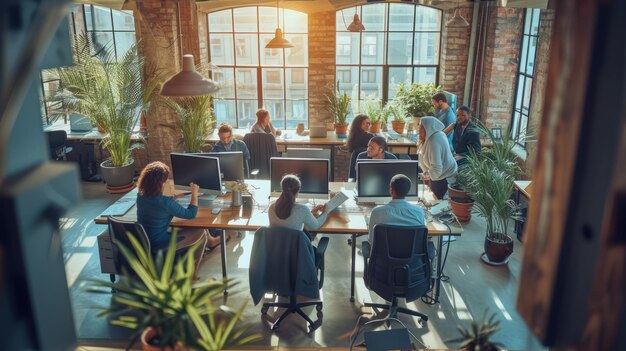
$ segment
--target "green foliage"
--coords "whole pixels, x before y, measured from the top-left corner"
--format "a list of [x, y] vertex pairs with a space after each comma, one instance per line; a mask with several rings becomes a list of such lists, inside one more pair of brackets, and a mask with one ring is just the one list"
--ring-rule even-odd
[[336, 124], [341, 125], [347, 125], [347, 117], [350, 111], [350, 98], [347, 93], [341, 93], [339, 87], [339, 83], [338, 81], [335, 88], [328, 87], [324, 93], [326, 100], [326, 108], [331, 114]]
[[103, 126], [108, 134], [103, 139], [103, 145], [110, 155], [112, 165], [118, 167], [128, 164], [131, 159], [131, 150], [139, 145], [133, 145], [130, 140], [133, 129], [139, 119], [141, 112], [148, 109], [158, 90], [158, 75], [153, 74], [147, 79], [143, 78], [145, 64], [142, 57], [138, 55], [135, 45], [131, 46], [128, 50], [120, 59], [116, 60], [113, 48], [109, 46], [99, 47], [91, 42], [87, 35], [81, 34], [75, 38], [73, 45], [75, 65], [58, 69], [57, 73], [61, 83], [61, 88], [55, 96], [62, 105], [65, 113], [78, 113], [89, 117], [94, 124]]
[[500, 329], [500, 321], [496, 319], [496, 313], [492, 314], [487, 320], [487, 312], [487, 310], [479, 322], [472, 320], [469, 328], [465, 328], [461, 326], [457, 326], [457, 329], [461, 335], [460, 337], [450, 340], [450, 342], [461, 342], [459, 348], [475, 351], [482, 351], [497, 350], [496, 343], [492, 343], [488, 340]]
[[368, 116], [371, 123], [377, 123], [383, 121], [383, 112], [382, 103], [380, 99], [368, 99], [360, 102], [359, 110], [358, 113], [364, 114]]
[[416, 117], [421, 117], [433, 115], [435, 111], [431, 101], [433, 95], [440, 91], [440, 88], [431, 83], [427, 84], [412, 83], [408, 88], [405, 83], [400, 83], [396, 89], [394, 101], [405, 109], [409, 115]]
[[215, 123], [214, 113], [212, 107], [213, 101], [213, 97], [209, 95], [199, 96], [179, 98], [163, 98], [165, 106], [173, 110], [178, 115], [182, 136], [182, 140], [185, 152], [200, 152], [205, 143], [206, 139], [210, 134]]
[[407, 113], [404, 104], [397, 102], [399, 101], [393, 100], [395, 101], [388, 101], [385, 107], [387, 117], [391, 115], [393, 115], [393, 120], [399, 123], [403, 123], [406, 121]]
[[160, 339], [159, 347], [173, 347], [179, 342], [192, 349], [220, 350], [226, 346], [242, 345], [260, 339], [258, 335], [244, 335], [246, 328], [235, 328], [236, 323], [242, 319], [245, 303], [235, 311], [226, 306], [216, 304], [216, 300], [221, 297], [228, 282], [211, 281], [193, 284], [194, 268], [194, 251], [202, 248], [198, 244], [193, 246], [181, 257], [176, 262], [176, 233], [171, 235], [169, 246], [164, 256], [161, 251], [154, 260], [151, 255], [136, 238], [129, 234], [133, 250], [118, 243], [119, 248], [130, 266], [134, 275], [125, 274], [115, 283], [104, 281], [92, 280], [89, 288], [90, 292], [110, 294], [109, 290], [105, 291], [101, 287], [116, 289], [111, 306], [103, 307], [98, 316], [113, 316], [112, 324], [136, 330], [131, 341], [131, 346], [135, 343], [145, 329], [149, 327], [156, 329]]
[[468, 162], [466, 166], [459, 170], [465, 189], [474, 201], [474, 207], [487, 221], [486, 235], [491, 239], [497, 241], [504, 241], [508, 233], [508, 227], [509, 221], [517, 216], [518, 207], [511, 198], [513, 190], [513, 182], [522, 170], [517, 163], [517, 157], [513, 150], [516, 142], [509, 137], [503, 136], [502, 140], [495, 140], [489, 129], [484, 126], [480, 121], [476, 121], [477, 127], [492, 140], [493, 146], [485, 149], [480, 153], [471, 152], [466, 158]]

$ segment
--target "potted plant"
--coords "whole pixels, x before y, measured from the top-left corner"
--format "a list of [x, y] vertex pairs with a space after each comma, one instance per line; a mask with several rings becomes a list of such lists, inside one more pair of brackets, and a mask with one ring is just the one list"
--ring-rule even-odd
[[474, 200], [469, 195], [465, 189], [465, 184], [468, 182], [470, 175], [462, 170], [464, 166], [459, 166], [459, 172], [457, 173], [456, 182], [448, 184], [448, 190], [449, 204], [453, 213], [461, 224], [466, 224], [470, 222]]
[[242, 205], [242, 194], [249, 192], [248, 188], [248, 184], [241, 180], [235, 181], [228, 181], [224, 182], [224, 187], [232, 192], [231, 195], [232, 200], [230, 205], [233, 207], [238, 207]]
[[209, 95], [199, 96], [177, 98], [164, 98], [163, 100], [165, 105], [176, 113], [179, 119], [182, 136], [181, 142], [185, 152], [200, 152], [215, 125], [214, 111], [212, 107], [213, 103], [213, 97]]
[[[467, 159], [467, 166], [460, 171], [465, 179], [465, 189], [474, 201], [474, 207], [480, 215], [486, 219], [485, 253], [481, 257], [484, 262], [497, 265], [506, 264], [510, 255], [513, 251], [513, 239], [508, 235], [509, 221], [518, 217], [518, 206], [511, 198], [514, 186], [513, 182], [521, 171], [517, 161], [517, 155], [512, 151], [516, 141], [504, 136], [499, 142], [494, 142], [492, 147], [484, 150], [480, 153], [471, 152]], [[478, 122], [476, 126], [480, 129], [493, 140], [491, 133], [482, 123]]]
[[367, 115], [371, 123], [370, 128], [370, 133], [378, 133], [381, 131], [381, 127], [383, 119], [383, 110], [380, 99], [368, 99], [361, 102], [359, 108], [360, 112]]
[[496, 319], [496, 313], [492, 314], [488, 319], [486, 317], [487, 313], [486, 311], [481, 321], [476, 321], [472, 320], [469, 328], [458, 326], [457, 329], [461, 335], [460, 337], [450, 340], [450, 342], [461, 342], [459, 348], [469, 351], [498, 351], [502, 345], [498, 343], [494, 343], [489, 340], [500, 328], [500, 321]]
[[325, 93], [326, 103], [326, 109], [332, 114], [335, 124], [335, 133], [340, 138], [346, 138], [348, 126], [347, 117], [350, 112], [350, 98], [347, 93], [341, 93], [339, 87], [339, 81], [338, 81], [335, 88], [327, 88]]
[[418, 131], [419, 125], [419, 118], [426, 116], [431, 116], [435, 113], [432, 103], [432, 96], [440, 90], [438, 87], [431, 83], [429, 84], [425, 84], [413, 83], [408, 86], [404, 83], [400, 83], [396, 89], [395, 94], [394, 101], [397, 101], [404, 106], [408, 114], [413, 117], [414, 129]]
[[391, 122], [392, 128], [397, 134], [403, 134], [406, 122], [407, 111], [405, 106], [401, 101], [394, 101], [390, 103], [388, 102], [386, 106], [388, 110], [390, 115], [393, 115], [393, 118]]
[[109, 288], [117, 291], [113, 296], [111, 306], [102, 308], [99, 316], [112, 316], [111, 324], [135, 330], [130, 342], [129, 349], [141, 338], [143, 350], [220, 350], [227, 345], [241, 345], [259, 339], [258, 335], [244, 336], [244, 329], [234, 327], [243, 314], [245, 303], [236, 311], [232, 311], [229, 307], [216, 305], [214, 299], [221, 298], [226, 282], [212, 281], [193, 283], [195, 250], [200, 249], [198, 244], [192, 247], [176, 261], [176, 234], [173, 233], [166, 253], [160, 252], [154, 260], [152, 254], [146, 251], [141, 243], [130, 234], [129, 239], [132, 245], [132, 250], [118, 243], [118, 247], [131, 267], [133, 275], [124, 274], [118, 282], [91, 280], [88, 291], [109, 294]]

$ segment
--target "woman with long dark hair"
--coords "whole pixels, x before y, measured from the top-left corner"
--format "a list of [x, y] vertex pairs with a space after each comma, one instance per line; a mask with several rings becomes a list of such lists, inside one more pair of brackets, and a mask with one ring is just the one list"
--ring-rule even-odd
[[307, 229], [308, 230], [315, 230], [322, 226], [327, 218], [326, 205], [315, 205], [311, 211], [304, 205], [296, 203], [296, 199], [301, 187], [301, 183], [299, 179], [296, 175], [289, 174], [284, 176], [281, 181], [281, 186], [282, 192], [279, 198], [269, 206], [269, 227], [281, 227], [299, 230]]
[[349, 133], [347, 144], [349, 152], [353, 153], [355, 149], [366, 148], [371, 138], [374, 137], [374, 134], [370, 133], [369, 130], [371, 124], [367, 115], [360, 114], [356, 116], [352, 122]]

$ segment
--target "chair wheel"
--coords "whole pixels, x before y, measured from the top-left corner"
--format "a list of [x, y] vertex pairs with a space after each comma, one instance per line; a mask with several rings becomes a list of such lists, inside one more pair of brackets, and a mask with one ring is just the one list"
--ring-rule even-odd
[[268, 307], [262, 307], [261, 312], [263, 315], [267, 314], [268, 310]]
[[316, 310], [318, 311], [322, 311], [323, 306], [322, 303], [320, 303], [316, 305]]
[[350, 245], [352, 245], [352, 239], [350, 238], [347, 239], [347, 244]]

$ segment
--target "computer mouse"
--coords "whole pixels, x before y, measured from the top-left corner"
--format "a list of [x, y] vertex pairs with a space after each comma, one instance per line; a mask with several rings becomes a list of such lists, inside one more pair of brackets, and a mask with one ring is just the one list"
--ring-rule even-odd
[[213, 208], [211, 211], [212, 214], [216, 215], [220, 213], [221, 209], [222, 208]]

